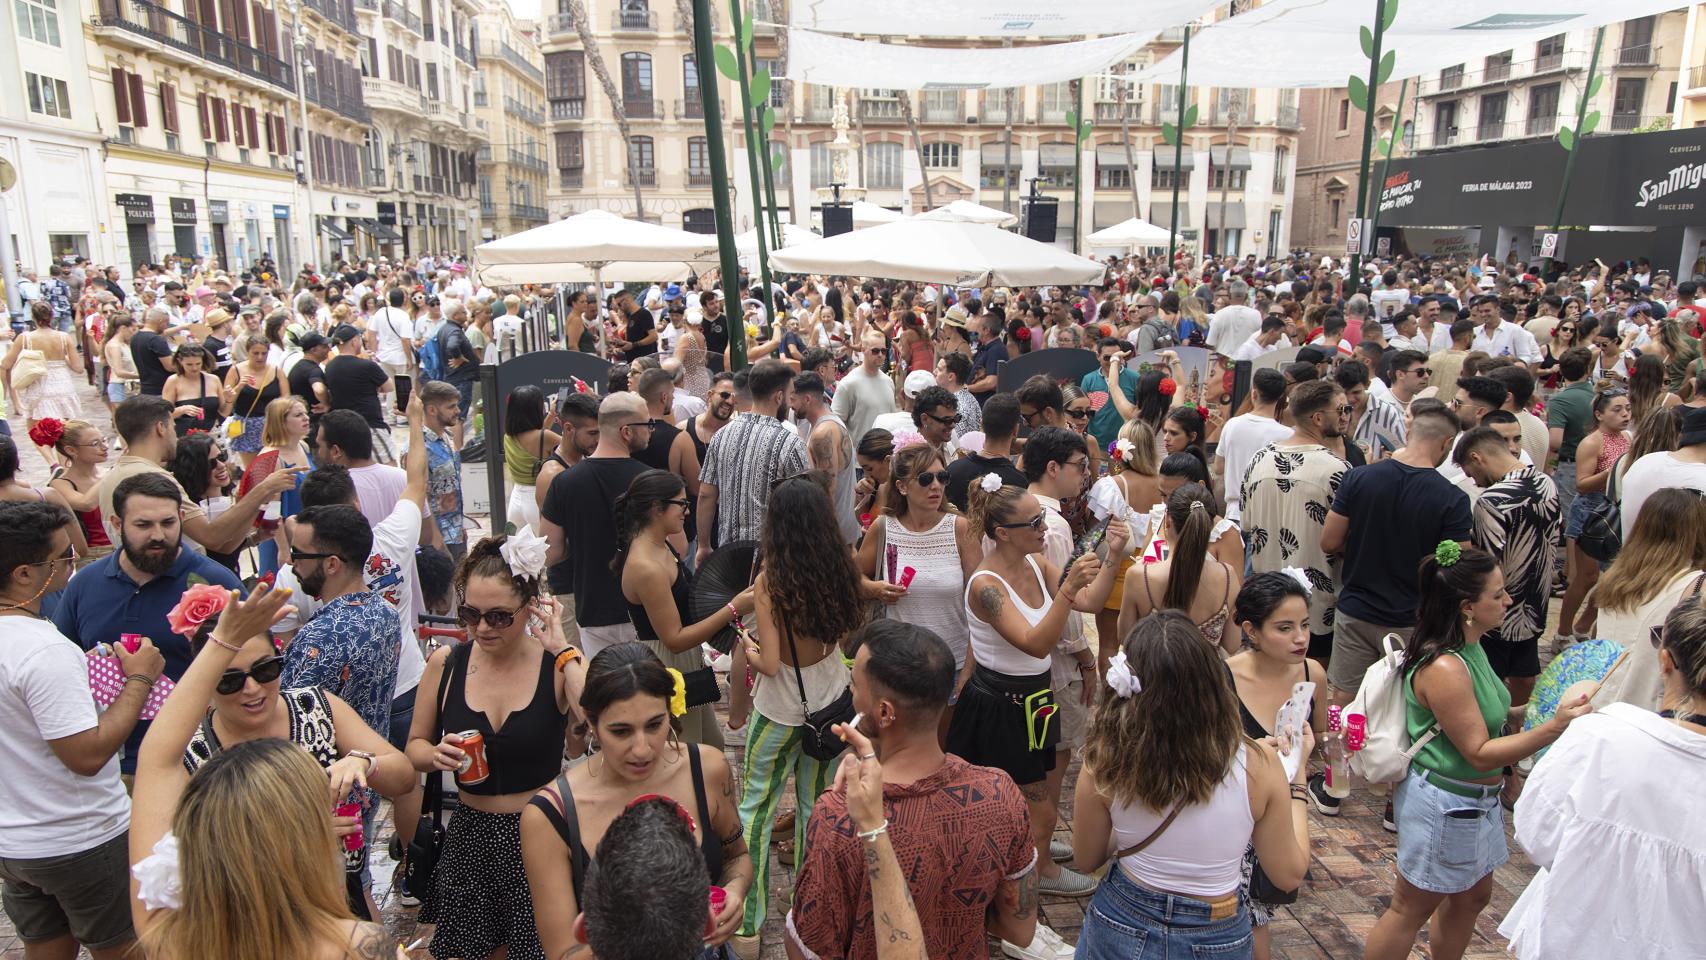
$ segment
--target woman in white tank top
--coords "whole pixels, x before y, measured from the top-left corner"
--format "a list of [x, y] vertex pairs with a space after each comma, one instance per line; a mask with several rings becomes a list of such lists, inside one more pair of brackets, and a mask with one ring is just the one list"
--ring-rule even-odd
[[[1219, 958], [1253, 957], [1254, 941], [1248, 910], [1239, 891], [1245, 845], [1252, 843], [1264, 872], [1280, 889], [1296, 889], [1308, 864], [1306, 763], [1300, 763], [1288, 791], [1283, 765], [1269, 746], [1252, 742], [1242, 734], [1236, 694], [1221, 659], [1185, 613], [1165, 609], [1140, 621], [1108, 668], [1108, 691], [1094, 718], [1077, 785], [1074, 825], [1075, 867], [1087, 873], [1116, 858], [1087, 909], [1075, 956], [1083, 960], [1174, 960], [1210, 950]], [[1295, 747], [1306, 756], [1314, 744], [1310, 737]]]

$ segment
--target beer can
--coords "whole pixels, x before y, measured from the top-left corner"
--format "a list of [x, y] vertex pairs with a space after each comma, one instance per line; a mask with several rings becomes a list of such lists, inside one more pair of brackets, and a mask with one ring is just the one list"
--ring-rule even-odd
[[489, 777], [490, 771], [486, 754], [483, 734], [475, 730], [467, 730], [457, 734], [461, 742], [459, 746], [466, 754], [458, 768], [457, 779], [458, 783], [464, 785], [475, 785], [483, 782]]

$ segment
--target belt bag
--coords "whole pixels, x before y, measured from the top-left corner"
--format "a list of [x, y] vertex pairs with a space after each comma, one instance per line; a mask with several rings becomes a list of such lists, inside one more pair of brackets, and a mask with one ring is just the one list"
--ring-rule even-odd
[[[831, 729], [834, 725], [848, 722], [854, 716], [851, 689], [847, 688], [830, 704], [816, 711], [810, 709], [803, 681], [803, 675], [798, 664], [799, 656], [790, 631], [785, 630], [801, 699], [804, 720], [801, 730], [802, 750], [808, 756], [821, 761], [833, 760], [845, 750], [846, 744]], [[833, 649], [830, 656], [837, 655]]]

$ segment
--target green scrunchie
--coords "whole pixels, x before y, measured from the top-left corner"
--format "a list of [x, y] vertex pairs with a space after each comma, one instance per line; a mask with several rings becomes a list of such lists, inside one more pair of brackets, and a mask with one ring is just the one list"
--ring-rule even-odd
[[1439, 543], [1434, 552], [1434, 557], [1439, 567], [1449, 567], [1461, 560], [1462, 548], [1458, 542], [1451, 540], [1444, 540]]

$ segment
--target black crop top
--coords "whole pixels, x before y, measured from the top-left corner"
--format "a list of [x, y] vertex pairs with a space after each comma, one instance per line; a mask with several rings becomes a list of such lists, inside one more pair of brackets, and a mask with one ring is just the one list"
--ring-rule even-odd
[[[1271, 732], [1251, 714], [1240, 697], [1238, 697], [1240, 719], [1246, 736], [1258, 740], [1271, 736]], [[1306, 682], [1310, 680], [1308, 663], [1306, 659], [1304, 663], [1304, 678]], [[1313, 717], [1313, 698], [1309, 705], [1310, 716]], [[1231, 679], [1231, 670], [1228, 666], [1229, 680]], [[1236, 696], [1236, 686], [1234, 680], [1234, 688]]]
[[[679, 555], [676, 555], [673, 546], [666, 544], [676, 562], [676, 575], [671, 587], [671, 593], [678, 615], [678, 621], [683, 628], [690, 623], [689, 614], [689, 592], [691, 575]], [[643, 605], [630, 602], [627, 607], [637, 635], [640, 640], [661, 642]]]
[[479, 784], [458, 786], [462, 792], [478, 795], [502, 795], [533, 791], [549, 782], [560, 771], [562, 747], [568, 717], [556, 708], [554, 657], [541, 651], [538, 677], [533, 698], [524, 708], [511, 712], [500, 730], [493, 731], [486, 713], [468, 708], [465, 697], [465, 679], [472, 643], [456, 645], [449, 656], [446, 667], [451, 676], [441, 715], [441, 729], [450, 734], [474, 729], [484, 735], [486, 756], [491, 775]]
[[[532, 796], [529, 803], [541, 810], [570, 850], [572, 878], [577, 899], [583, 895], [586, 868], [592, 859], [581, 839], [576, 805], [566, 772], [557, 777], [553, 791], [562, 803], [562, 812], [543, 795]], [[695, 796], [697, 824], [700, 830], [700, 847], [711, 882], [719, 884], [723, 865], [721, 843], [711, 822], [698, 744], [683, 744], [689, 756], [693, 788]]]

